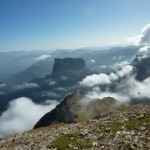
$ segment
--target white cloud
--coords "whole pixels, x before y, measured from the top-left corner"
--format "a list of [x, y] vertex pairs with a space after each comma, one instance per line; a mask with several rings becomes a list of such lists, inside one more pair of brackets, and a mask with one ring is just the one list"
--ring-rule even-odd
[[92, 87], [95, 86], [102, 84], [110, 84], [111, 82], [111, 81], [108, 75], [101, 73], [99, 74], [95, 74], [85, 77], [80, 83], [81, 85], [86, 86]]
[[67, 88], [60, 87], [58, 87], [53, 90], [58, 91], [64, 91], [65, 93], [66, 89]]
[[150, 57], [150, 46], [145, 46], [141, 48], [140, 48], [136, 57], [139, 61], [144, 58]]
[[93, 87], [99, 85], [108, 85], [112, 83], [113, 81], [123, 77], [130, 73], [131, 73], [131, 72], [133, 68], [133, 67], [129, 65], [124, 65], [126, 66], [123, 66], [121, 70], [117, 71], [115, 72], [117, 73], [112, 73], [108, 75], [103, 73], [90, 75], [85, 77], [81, 82], [79, 82], [80, 84], [84, 86]]
[[93, 89], [87, 93], [87, 96], [93, 99], [97, 98], [101, 99], [105, 97], [112, 97], [119, 101], [124, 102], [131, 100], [130, 99], [128, 96], [118, 92], [117, 94], [117, 92], [113, 92], [107, 91], [102, 92], [99, 87], [93, 87], [95, 88], [91, 88]]
[[18, 90], [21, 89], [34, 88], [38, 88], [40, 86], [38, 84], [34, 83], [25, 83], [21, 85], [17, 85], [13, 87]]
[[127, 42], [134, 43], [136, 45], [150, 45], [150, 24], [148, 24], [144, 27], [142, 28], [144, 29], [142, 29], [140, 34], [134, 37], [131, 37], [126, 40]]
[[129, 43], [136, 45], [140, 45], [139, 44], [140, 35], [138, 35], [134, 37], [130, 37], [126, 39], [126, 42]]
[[123, 66], [121, 70], [117, 71], [117, 73], [116, 73], [119, 77], [123, 77], [127, 75], [132, 72], [133, 67], [130, 65], [125, 65], [127, 66]]
[[6, 86], [5, 82], [4, 84], [3, 82], [1, 85], [0, 83], [0, 88], [2, 88]]
[[119, 62], [121, 61], [115, 63], [114, 65], [110, 65], [108, 66], [112, 69], [116, 69], [114, 70], [119, 69], [127, 65], [130, 65], [131, 64], [131, 60], [125, 60], [123, 61]]
[[31, 99], [23, 97], [14, 100], [9, 103], [9, 108], [4, 112], [2, 114], [0, 118], [0, 136], [2, 136], [18, 132], [21, 132], [27, 130], [34, 128], [33, 127], [40, 118], [46, 113], [53, 109], [58, 103], [55, 101], [50, 101], [52, 102], [47, 105], [45, 105], [35, 104]]
[[121, 55], [117, 58], [120, 60], [121, 60], [126, 56], [121, 56]]
[[[100, 74], [89, 76], [88, 76], [80, 82], [80, 84], [85, 86], [94, 87], [88, 92], [87, 96], [91, 98], [101, 98], [110, 96], [120, 101], [129, 101], [135, 99], [139, 99], [141, 100], [146, 98], [150, 99], [150, 92], [149, 94], [150, 88], [150, 77], [146, 79], [143, 81], [138, 81], [136, 80], [134, 75], [132, 74], [133, 68], [131, 65], [124, 65], [121, 70], [117, 71], [115, 72], [117, 73], [112, 73], [108, 75], [104, 74]], [[118, 83], [113, 90], [117, 92], [112, 92], [110, 87], [109, 84], [114, 83], [115, 80], [121, 79], [122, 78], [122, 79], [120, 83], [119, 81]], [[100, 84], [108, 84], [107, 88], [105, 91], [101, 91], [99, 87], [102, 85]], [[139, 51], [144, 51], [148, 49], [143, 49]], [[125, 78], [122, 77], [127, 77]]]
[[67, 78], [68, 77], [64, 76], [59, 77], [62, 79], [60, 80], [67, 80]]
[[108, 67], [105, 65], [101, 65], [103, 66], [99, 66], [99, 68], [106, 69]]
[[57, 82], [52, 80], [50, 82], [49, 80], [49, 85], [52, 86], [57, 84]]
[[99, 98], [101, 99], [105, 97], [112, 97], [119, 101], [126, 102], [124, 101], [129, 101], [133, 99], [139, 100], [138, 99], [142, 100], [143, 99], [148, 98], [150, 99], [150, 81], [150, 77], [141, 82], [136, 80], [134, 76], [130, 76], [126, 78], [122, 81], [123, 82], [117, 84], [116, 91], [118, 92], [113, 92], [110, 90], [109, 89], [105, 91], [101, 91], [99, 87], [96, 87], [92, 88], [92, 90], [87, 93], [87, 96], [91, 98]]
[[135, 76], [131, 76], [129, 77], [125, 80], [124, 81], [121, 85], [118, 85], [118, 90], [126, 95], [129, 95], [127, 96], [131, 98], [129, 99], [137, 99], [150, 98], [150, 92], [149, 94], [150, 88], [150, 77], [141, 82], [136, 80], [134, 77]]
[[45, 91], [44, 93], [43, 91], [42, 97], [48, 97], [46, 96], [51, 97], [56, 97], [57, 98], [61, 96], [57, 93], [50, 91]]
[[111, 81], [118, 80], [119, 78], [117, 74], [115, 73], [110, 73], [109, 77]]
[[91, 59], [90, 61], [91, 63], [95, 63], [97, 62], [93, 59]]
[[36, 61], [41, 61], [46, 59], [52, 56], [50, 55], [42, 55], [38, 57], [37, 56]]
[[139, 40], [138, 43], [142, 45], [149, 45], [150, 43], [150, 24], [146, 25], [141, 31], [141, 35]]

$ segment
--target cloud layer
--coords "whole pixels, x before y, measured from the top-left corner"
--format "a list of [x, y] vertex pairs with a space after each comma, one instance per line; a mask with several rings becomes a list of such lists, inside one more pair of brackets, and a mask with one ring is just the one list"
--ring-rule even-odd
[[123, 77], [131, 72], [133, 67], [129, 65], [124, 65], [126, 66], [123, 66], [121, 70], [117, 71], [116, 73], [112, 73], [108, 75], [103, 73], [98, 74], [94, 74], [86, 77], [79, 83], [84, 86], [93, 87], [99, 85], [107, 85], [112, 83], [113, 81], [118, 80], [118, 79]]
[[119, 82], [116, 88], [116, 92], [112, 92], [111, 90], [101, 91], [100, 87], [97, 86], [92, 88], [92, 90], [87, 93], [87, 96], [91, 98], [99, 98], [101, 99], [105, 97], [109, 97], [109, 96], [114, 98], [118, 100], [119, 101], [125, 102], [134, 99], [138, 100], [139, 99], [145, 99], [150, 98], [150, 93], [149, 95], [150, 87], [150, 77], [141, 82], [136, 80], [133, 75], [131, 78], [131, 76], [123, 80], [119, 85]]
[[2, 136], [15, 133], [17, 132], [21, 132], [27, 130], [32, 129], [36, 122], [46, 113], [53, 109], [58, 103], [55, 101], [47, 101], [45, 105], [43, 105], [35, 104], [31, 99], [24, 97], [13, 100], [9, 103], [9, 107], [5, 112], [4, 111], [0, 117], [0, 136]]
[[18, 90], [32, 88], [38, 88], [40, 86], [38, 84], [34, 83], [25, 83], [21, 85], [17, 85], [13, 87]]
[[52, 56], [48, 55], [42, 55], [38, 57], [37, 56], [36, 61], [41, 61], [46, 59]]
[[140, 49], [138, 52], [137, 56], [136, 56], [139, 61], [141, 61], [141, 59], [145, 58], [150, 57], [150, 46], [145, 46], [141, 48]]
[[150, 43], [150, 24], [146, 25], [141, 31], [141, 33], [137, 42], [139, 43], [137, 44], [144, 45], [149, 45]]
[[[101, 98], [110, 96], [117, 99], [117, 100], [122, 101], [139, 100], [143, 100], [150, 99], [150, 93], [149, 95], [150, 87], [150, 77], [145, 78], [143, 81], [140, 81], [136, 80], [133, 69], [133, 66], [132, 66], [125, 62], [125, 63], [118, 64], [123, 68], [120, 70], [116, 70], [116, 72], [114, 73], [110, 73], [109, 75], [105, 74], [95, 74], [88, 76], [81, 81], [80, 84], [84, 86], [90, 87], [92, 88], [89, 92], [88, 90], [87, 96], [91, 98]], [[150, 58], [150, 46], [145, 46], [141, 48], [140, 48], [136, 57], [139, 61], [140, 61], [145, 58]], [[101, 88], [102, 86], [100, 85], [104, 85], [106, 86], [105, 91], [102, 91]], [[113, 91], [112, 88], [112, 84], [113, 86]], [[122, 80], [117, 80], [120, 79]]]

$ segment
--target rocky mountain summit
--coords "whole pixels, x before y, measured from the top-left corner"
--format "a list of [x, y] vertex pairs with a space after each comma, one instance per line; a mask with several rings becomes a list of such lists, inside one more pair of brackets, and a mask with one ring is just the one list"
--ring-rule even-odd
[[37, 128], [45, 126], [63, 122], [64, 123], [70, 123], [83, 121], [87, 121], [87, 120], [95, 117], [101, 113], [101, 112], [112, 111], [118, 107], [120, 105], [124, 105], [116, 100], [114, 98], [108, 97], [101, 99], [92, 99], [86, 96], [83, 92], [79, 91], [69, 95], [58, 105], [54, 109], [43, 116], [37, 123], [34, 128]]
[[130, 105], [123, 107], [118, 110], [112, 112], [106, 113], [102, 113], [94, 119], [91, 119], [85, 122], [78, 123], [72, 124], [59, 124], [42, 128], [40, 128], [22, 133], [11, 135], [0, 139], [0, 149], [3, 150], [9, 149], [13, 150], [31, 150], [31, 149], [35, 150], [39, 149], [40, 150], [49, 150], [47, 149], [56, 150], [79, 150], [83, 149], [86, 150], [117, 150], [146, 150], [150, 149], [150, 104], [145, 104], [143, 105], [139, 104], [137, 105]]

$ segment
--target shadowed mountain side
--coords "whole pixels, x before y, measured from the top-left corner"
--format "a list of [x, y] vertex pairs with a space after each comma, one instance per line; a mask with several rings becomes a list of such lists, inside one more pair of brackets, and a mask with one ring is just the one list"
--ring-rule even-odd
[[8, 81], [9, 82], [15, 84], [20, 84], [24, 82], [28, 82], [36, 78], [42, 78], [51, 73], [52, 69], [52, 65], [54, 62], [54, 60], [52, 59], [45, 59], [47, 60], [37, 61], [37, 62], [33, 64], [25, 70], [19, 73], [12, 76]]
[[60, 104], [56, 106], [56, 108], [46, 114], [38, 121], [34, 127], [35, 128], [37, 128], [45, 126], [62, 122], [69, 123], [84, 121], [86, 121], [99, 115], [100, 113], [105, 112], [113, 111], [117, 107], [119, 102], [116, 100], [110, 97], [104, 98], [102, 100], [98, 99], [90, 99], [89, 97], [85, 96], [83, 92], [77, 91], [79, 92], [76, 92], [67, 96]]

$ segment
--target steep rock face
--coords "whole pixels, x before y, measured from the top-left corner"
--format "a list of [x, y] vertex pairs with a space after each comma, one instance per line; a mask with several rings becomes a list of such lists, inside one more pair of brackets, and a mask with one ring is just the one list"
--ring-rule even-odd
[[85, 60], [82, 58], [62, 58], [64, 59], [55, 58], [54, 64], [53, 67], [52, 74], [47, 78], [51, 78], [56, 81], [58, 81], [56, 82], [62, 86], [67, 85], [72, 85], [78, 82], [79, 81], [80, 81], [88, 75], [90, 75], [94, 73], [94, 72], [89, 70], [89, 69], [86, 68]]
[[91, 99], [88, 97], [82, 92], [78, 91], [79, 92], [76, 92], [67, 96], [60, 104], [56, 106], [56, 108], [46, 114], [38, 121], [34, 127], [35, 128], [37, 128], [45, 126], [62, 122], [69, 123], [84, 121], [86, 121], [99, 115], [100, 113], [105, 112], [111, 111], [115, 109], [117, 105], [115, 105], [119, 102], [110, 97], [105, 98], [101, 100], [99, 99]]
[[53, 68], [53, 72], [51, 73], [56, 74], [61, 74], [67, 72], [67, 73], [70, 72], [79, 72], [85, 69], [86, 69], [85, 61], [81, 58], [65, 58], [63, 59], [55, 58], [55, 62]]
[[136, 74], [136, 79], [140, 80], [141, 81], [149, 77], [150, 77], [150, 56], [148, 56], [144, 58], [140, 59], [139, 57], [141, 56], [137, 55], [132, 64], [134, 67], [134, 71]]
[[73, 112], [71, 105], [72, 103], [72, 106], [77, 103], [77, 100], [81, 99], [84, 96], [83, 93], [79, 92], [75, 93], [74, 93], [66, 97], [60, 104], [56, 106], [56, 108], [46, 114], [38, 121], [34, 127], [35, 128], [36, 128], [49, 125], [54, 124], [61, 122], [71, 123], [75, 121], [73, 120], [77, 117], [75, 113], [76, 112]]

